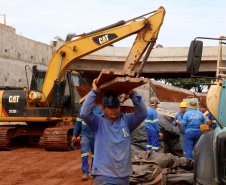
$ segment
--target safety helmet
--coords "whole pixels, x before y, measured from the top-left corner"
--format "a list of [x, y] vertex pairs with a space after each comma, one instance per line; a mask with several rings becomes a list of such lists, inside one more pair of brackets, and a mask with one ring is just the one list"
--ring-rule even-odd
[[187, 103], [185, 102], [181, 102], [180, 105], [180, 107], [187, 107]]
[[102, 104], [104, 106], [108, 106], [106, 107], [110, 106], [113, 106], [120, 105], [121, 102], [120, 101], [118, 96], [116, 92], [110, 92], [106, 93], [103, 99]]

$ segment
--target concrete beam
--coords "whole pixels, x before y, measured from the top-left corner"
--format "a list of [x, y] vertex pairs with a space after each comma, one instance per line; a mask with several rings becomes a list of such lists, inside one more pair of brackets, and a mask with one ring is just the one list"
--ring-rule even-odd
[[[150, 78], [154, 78], [163, 77], [161, 78], [172, 77], [178, 78], [187, 77], [191, 77], [189, 76], [191, 75], [186, 72], [186, 65], [187, 67], [186, 61], [168, 61], [170, 62], [164, 61], [159, 62], [157, 61], [147, 61], [143, 70], [142, 76]], [[70, 68], [83, 73], [92, 74], [97, 77], [101, 70], [102, 69], [106, 69], [113, 68], [116, 70], [121, 70], [123, 66], [124, 62], [125, 61], [117, 61], [95, 60], [86, 60], [83, 59], [76, 61]], [[216, 61], [202, 61], [198, 75], [203, 75], [214, 76], [216, 72]], [[137, 70], [139, 66], [136, 66], [135, 71]]]
[[[172, 48], [154, 48], [148, 59], [143, 71], [142, 76], [152, 78], [159, 78], [157, 77], [167, 78], [171, 77], [175, 78], [190, 77], [190, 75], [186, 71], [187, 63], [188, 47], [176, 47]], [[102, 69], [106, 69], [113, 68], [117, 70], [121, 70], [128, 54], [129, 54], [130, 48], [118, 47], [114, 47], [110, 46], [110, 47], [105, 48], [86, 56], [79, 60], [74, 63], [70, 68], [87, 74], [93, 75], [97, 77], [101, 70]], [[214, 77], [216, 72], [216, 64], [218, 51], [218, 47], [204, 47], [203, 51], [203, 55], [199, 73], [196, 75], [205, 75]], [[223, 47], [223, 53], [226, 53], [226, 47]], [[226, 60], [226, 55], [224, 55], [222, 60]], [[135, 71], [138, 69], [139, 65], [135, 67]]]

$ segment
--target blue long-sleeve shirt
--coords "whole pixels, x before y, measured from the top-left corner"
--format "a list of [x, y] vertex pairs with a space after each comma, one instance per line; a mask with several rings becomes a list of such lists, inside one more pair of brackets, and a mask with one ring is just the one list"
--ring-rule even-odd
[[130, 97], [133, 102], [135, 110], [135, 113], [120, 114], [118, 120], [113, 123], [109, 121], [105, 115], [98, 116], [94, 114], [91, 108], [94, 105], [97, 98], [97, 94], [95, 92], [91, 91], [83, 104], [81, 111], [81, 116], [86, 123], [94, 134], [95, 138], [95, 155], [93, 163], [92, 172], [93, 175], [101, 175], [111, 177], [128, 177], [132, 172], [131, 150], [130, 135], [132, 132], [134, 130], [140, 125], [147, 115], [147, 110], [144, 101], [143, 101], [139, 92], [136, 92]]
[[181, 126], [181, 122], [183, 118], [184, 114], [183, 115], [180, 111], [175, 117], [174, 122], [173, 120], [173, 124], [174, 126], [177, 119], [180, 123], [179, 125], [178, 123], [179, 131], [181, 134], [185, 134], [185, 128], [182, 124]]
[[181, 123], [184, 127], [185, 125], [185, 133], [191, 132], [192, 131], [196, 131], [200, 130], [200, 125], [204, 123], [205, 123], [205, 119], [203, 114], [199, 111], [195, 109], [189, 109], [184, 115]]
[[[80, 108], [76, 121], [75, 126], [73, 132], [73, 136], [76, 136], [78, 133], [80, 129], [81, 128], [81, 132], [80, 136], [84, 136], [90, 139], [94, 139], [93, 140], [95, 139], [93, 134], [87, 125], [82, 119], [80, 115], [81, 109], [82, 108]], [[101, 108], [102, 107], [96, 106], [95, 107], [93, 110], [93, 113], [97, 115], [99, 115], [103, 114], [103, 112]], [[82, 129], [81, 127], [82, 126]]]
[[148, 115], [145, 120], [145, 127], [157, 133], [160, 133], [159, 124], [157, 115], [157, 111], [153, 108], [151, 106], [148, 110]]

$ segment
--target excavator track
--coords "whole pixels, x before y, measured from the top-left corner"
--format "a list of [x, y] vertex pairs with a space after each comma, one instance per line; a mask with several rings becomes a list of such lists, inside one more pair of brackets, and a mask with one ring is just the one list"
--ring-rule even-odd
[[50, 150], [61, 151], [70, 150], [70, 146], [71, 138], [73, 134], [73, 132], [74, 126], [57, 126], [49, 128], [48, 128], [44, 130], [43, 139], [43, 146], [46, 150]]
[[18, 127], [0, 127], [0, 150], [9, 150], [8, 145], [10, 142], [10, 131], [12, 131]]

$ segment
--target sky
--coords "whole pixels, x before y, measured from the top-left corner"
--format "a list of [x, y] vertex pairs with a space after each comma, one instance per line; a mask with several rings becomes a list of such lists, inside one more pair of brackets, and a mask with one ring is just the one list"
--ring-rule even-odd
[[[192, 40], [196, 37], [213, 37], [218, 38], [219, 36], [226, 35], [226, 26], [224, 18], [226, 17], [226, 0], [150, 0], [92, 0], [73, 0], [53, 0], [0, 0], [0, 23], [4, 20], [2, 14], [6, 14], [6, 25], [16, 28], [16, 33], [33, 40], [48, 44], [53, 40], [55, 36], [61, 36], [64, 40], [68, 33], [74, 33], [78, 34], [86, 33], [104, 27], [122, 20], [128, 20], [158, 9], [161, 5], [165, 8], [166, 12], [165, 18], [159, 34], [156, 44], [160, 44], [164, 47], [189, 47]], [[136, 36], [132, 36], [114, 44], [117, 47], [131, 47]], [[218, 41], [204, 41], [204, 46], [214, 46], [218, 45]]]

